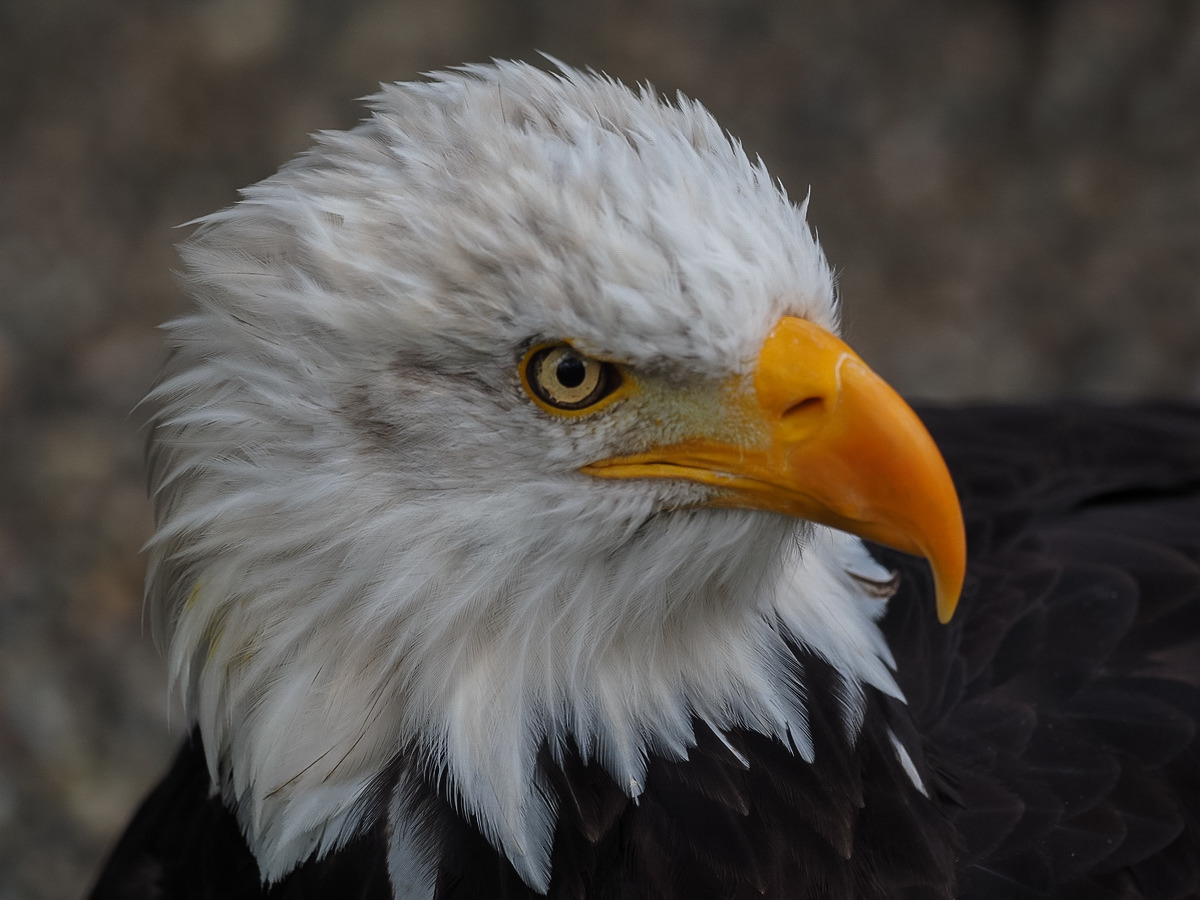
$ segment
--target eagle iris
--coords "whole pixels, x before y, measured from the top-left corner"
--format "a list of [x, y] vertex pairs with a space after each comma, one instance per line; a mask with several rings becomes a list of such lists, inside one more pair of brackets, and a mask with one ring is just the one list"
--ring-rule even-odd
[[613, 394], [622, 385], [622, 375], [615, 364], [585, 356], [566, 343], [537, 346], [526, 354], [521, 366], [522, 382], [533, 398], [550, 411], [567, 413], [588, 411]]

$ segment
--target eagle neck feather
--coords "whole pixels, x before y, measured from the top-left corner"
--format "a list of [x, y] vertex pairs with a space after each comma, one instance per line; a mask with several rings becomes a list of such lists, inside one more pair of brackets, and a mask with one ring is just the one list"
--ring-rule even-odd
[[[696, 720], [721, 734], [737, 727], [762, 733], [812, 759], [804, 692], [789, 640], [825, 658], [843, 678], [845, 736], [852, 741], [862, 721], [864, 684], [899, 697], [889, 652], [875, 624], [885, 605], [863, 589], [862, 580], [884, 582], [888, 576], [854, 538], [775, 517], [738, 511], [685, 510], [612, 527], [623, 511], [581, 506], [576, 515], [530, 490], [464, 504], [471, 516], [451, 517], [436, 504], [414, 502], [362, 515], [373, 487], [363, 483], [363, 503], [326, 504], [312, 498], [321, 478], [301, 475], [246, 497], [203, 487], [212, 480], [176, 472], [171, 490], [191, 491], [187, 513], [170, 507], [152, 548], [152, 578], [171, 581], [162, 596], [185, 597], [168, 629], [172, 668], [202, 733], [213, 776], [237, 815], [266, 880], [277, 880], [306, 858], [337, 848], [365, 823], [380, 775], [403, 753], [449, 796], [535, 889], [546, 890], [557, 810], [553, 791], [537, 763], [543, 746], [559, 761], [568, 745], [603, 767], [631, 798], [642, 792], [650, 756], [684, 760], [694, 744]], [[230, 540], [233, 512], [255, 539]], [[398, 791], [390, 813], [408, 814]], [[537, 528], [552, 505], [555, 521]], [[577, 522], [568, 535], [553, 523]], [[307, 518], [313, 533], [295, 527]], [[203, 536], [220, 533], [219, 546]]]

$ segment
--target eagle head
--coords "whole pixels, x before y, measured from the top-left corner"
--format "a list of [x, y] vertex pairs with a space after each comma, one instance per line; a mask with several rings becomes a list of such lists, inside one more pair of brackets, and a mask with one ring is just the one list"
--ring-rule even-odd
[[811, 758], [803, 678], [791, 647], [805, 646], [838, 673], [847, 740], [860, 726], [865, 685], [899, 697], [878, 620], [888, 575], [847, 531], [930, 559], [942, 618], [951, 615], [963, 575], [962, 521], [939, 453], [911, 410], [839, 339], [833, 277], [806, 222], [806, 212], [692, 100], [668, 101], [590, 73], [498, 62], [382, 88], [358, 128], [318, 135], [314, 148], [246, 192], [234, 207], [204, 218], [182, 249], [193, 310], [167, 327], [174, 354], [148, 400], [152, 412], [151, 483], [158, 517], [146, 587], [154, 625], [207, 754], [209, 768], [269, 881], [350, 838], [384, 804], [403, 822], [403, 790], [379, 799], [384, 772], [432, 780], [535, 889], [545, 889], [558, 801], [539, 760], [578, 751], [636, 799], [652, 756], [686, 758], [699, 722], [718, 733], [750, 728]]

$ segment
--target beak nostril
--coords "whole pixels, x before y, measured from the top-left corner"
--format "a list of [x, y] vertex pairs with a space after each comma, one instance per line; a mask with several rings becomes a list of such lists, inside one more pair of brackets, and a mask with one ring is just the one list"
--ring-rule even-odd
[[810, 396], [793, 404], [785, 410], [782, 416], [784, 420], [810, 416], [822, 413], [826, 405], [825, 398], [820, 396]]

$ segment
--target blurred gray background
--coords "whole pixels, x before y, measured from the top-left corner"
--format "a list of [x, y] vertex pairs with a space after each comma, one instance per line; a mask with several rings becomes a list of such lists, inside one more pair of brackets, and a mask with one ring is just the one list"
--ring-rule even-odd
[[850, 342], [906, 395], [949, 402], [984, 399], [1200, 399], [1200, 4], [1191, 0], [619, 0], [247, 0], [0, 0], [0, 899], [79, 896], [140, 796], [162, 772], [182, 729], [170, 714], [161, 662], [141, 630], [141, 546], [152, 526], [143, 486], [138, 418], [130, 413], [162, 358], [156, 325], [185, 308], [171, 277], [178, 224], [235, 201], [236, 189], [266, 176], [308, 143], [313, 130], [351, 126], [363, 113], [354, 98], [430, 69], [497, 56], [536, 60], [535, 51], [701, 99], [799, 198], [812, 188], [811, 218], [839, 274]]

